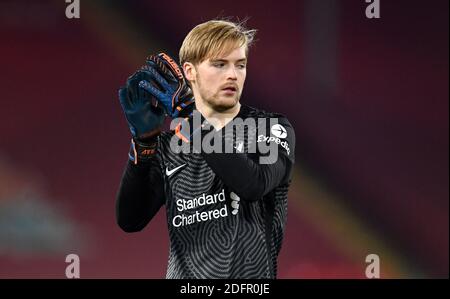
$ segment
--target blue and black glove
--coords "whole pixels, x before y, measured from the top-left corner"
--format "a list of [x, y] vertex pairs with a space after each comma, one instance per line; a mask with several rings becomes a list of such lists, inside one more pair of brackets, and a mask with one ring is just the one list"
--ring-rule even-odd
[[181, 117], [185, 117], [191, 114], [195, 107], [193, 94], [184, 77], [182, 70], [171, 57], [164, 53], [161, 53], [157, 55], [150, 55], [147, 59], [146, 64], [141, 70], [148, 74], [152, 78], [149, 80], [145, 79], [140, 81], [139, 86], [156, 98], [163, 106], [167, 114], [173, 118]]
[[132, 136], [131, 148], [129, 155], [130, 159], [136, 164], [140, 161], [148, 160], [155, 152], [157, 145], [157, 138], [161, 131], [165, 116], [163, 108], [157, 105], [155, 101], [150, 94], [146, 92], [139, 87], [139, 82], [151, 79], [147, 73], [139, 70], [127, 79], [126, 86], [119, 89], [119, 100], [129, 126]]

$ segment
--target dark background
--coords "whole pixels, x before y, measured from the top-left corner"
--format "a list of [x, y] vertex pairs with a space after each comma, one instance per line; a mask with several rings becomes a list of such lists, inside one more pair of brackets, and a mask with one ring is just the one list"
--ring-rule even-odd
[[258, 29], [257, 41], [250, 53], [246, 85], [241, 101], [249, 105], [286, 114], [296, 131], [296, 169], [290, 193], [287, 229], [279, 261], [279, 278], [364, 278], [367, 254], [378, 254], [381, 261], [381, 276], [388, 278], [448, 277], [449, 196], [448, 39], [448, 1], [381, 0], [381, 19], [368, 19], [365, 15], [366, 4], [364, 0], [194, 1], [81, 1], [81, 19], [68, 19], [65, 15], [66, 4], [63, 0], [21, 1], [0, 1], [0, 278], [65, 278], [65, 256], [73, 252], [81, 258], [81, 278], [161, 278], [165, 276], [168, 254], [168, 237], [164, 210], [140, 233], [126, 234], [115, 224], [115, 196], [129, 148], [130, 134], [117, 98], [118, 87], [143, 63], [147, 54], [165, 51], [177, 57], [179, 48], [186, 34], [197, 24], [218, 17], [232, 17], [234, 21], [246, 19], [248, 27]]

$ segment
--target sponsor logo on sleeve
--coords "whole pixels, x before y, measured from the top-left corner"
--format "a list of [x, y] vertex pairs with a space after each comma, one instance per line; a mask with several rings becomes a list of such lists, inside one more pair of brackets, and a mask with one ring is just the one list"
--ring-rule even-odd
[[272, 125], [271, 130], [270, 129], [272, 135], [274, 135], [275, 136], [270, 136], [258, 135], [257, 143], [264, 142], [269, 143], [274, 142], [279, 145], [285, 149], [289, 156], [290, 152], [289, 143], [285, 140], [281, 140], [286, 138], [287, 136], [287, 131], [283, 126], [279, 124], [274, 124], [276, 125]]

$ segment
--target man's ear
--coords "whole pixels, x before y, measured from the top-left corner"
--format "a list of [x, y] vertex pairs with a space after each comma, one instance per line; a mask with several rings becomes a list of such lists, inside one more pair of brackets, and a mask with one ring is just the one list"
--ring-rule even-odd
[[195, 81], [196, 76], [196, 72], [195, 67], [192, 63], [188, 62], [185, 62], [183, 65], [183, 69], [186, 79], [191, 82], [194, 81]]

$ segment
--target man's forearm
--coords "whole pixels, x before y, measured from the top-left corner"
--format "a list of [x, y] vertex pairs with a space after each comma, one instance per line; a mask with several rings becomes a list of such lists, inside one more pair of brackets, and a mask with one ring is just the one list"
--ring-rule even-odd
[[256, 163], [245, 154], [233, 153], [213, 153], [208, 154], [204, 153], [202, 154], [208, 164], [215, 173], [239, 196], [246, 200], [257, 200], [279, 185], [285, 177], [287, 172], [290, 172], [291, 164], [288, 162], [283, 157], [273, 164], [268, 165]]
[[163, 183], [158, 163], [156, 159], [151, 160], [135, 165], [132, 161], [128, 161], [123, 175], [117, 195], [116, 204], [116, 219], [119, 226], [126, 232], [134, 232], [142, 230], [154, 216], [158, 211], [164, 202], [164, 196]]

